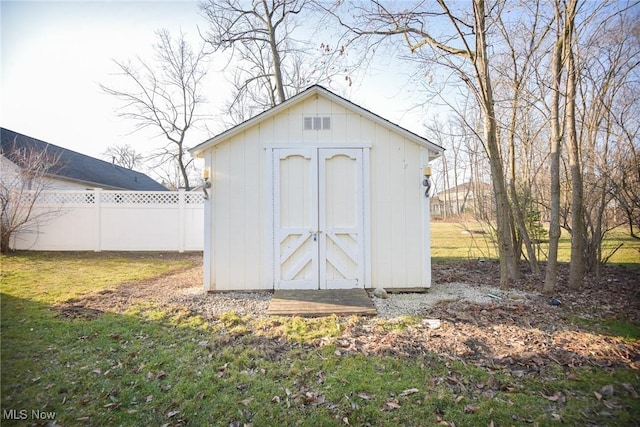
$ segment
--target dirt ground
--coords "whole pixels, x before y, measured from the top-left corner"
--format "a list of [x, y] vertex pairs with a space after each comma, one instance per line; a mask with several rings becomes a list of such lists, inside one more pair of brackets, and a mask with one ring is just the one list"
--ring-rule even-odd
[[[440, 319], [441, 326], [432, 330], [428, 322], [414, 324], [406, 328], [380, 328], [379, 319], [373, 318], [349, 323], [341, 338], [317, 340], [314, 345], [336, 344], [341, 352], [414, 358], [436, 354], [490, 369], [508, 368], [516, 375], [539, 374], [552, 365], [569, 370], [575, 366], [590, 365], [599, 367], [622, 366], [640, 370], [640, 345], [637, 340], [626, 340], [605, 330], [615, 320], [640, 324], [640, 271], [617, 266], [606, 266], [599, 277], [587, 276], [581, 289], [575, 291], [567, 289], [568, 265], [560, 265], [560, 285], [554, 295], [541, 295], [542, 280], [527, 274], [523, 265], [523, 279], [513, 284], [513, 288], [533, 294], [535, 298], [497, 300], [482, 304], [457, 301], [442, 302], [419, 313], [426, 319]], [[245, 300], [205, 294], [201, 291], [201, 256], [197, 254], [183, 254], [194, 263], [189, 267], [157, 279], [123, 284], [116, 289], [87, 295], [73, 300], [58, 308], [61, 315], [70, 318], [92, 318], [106, 311], [123, 312], [136, 303], [151, 301], [176, 308], [181, 306], [214, 322], [217, 315], [208, 306], [224, 303], [224, 310], [233, 309], [233, 304], [247, 304], [259, 311], [266, 307], [264, 300]], [[499, 279], [499, 265], [494, 261], [433, 264], [433, 278], [435, 283], [463, 282], [470, 286], [485, 285], [497, 286]], [[558, 300], [560, 305], [550, 305], [552, 299]], [[282, 345], [282, 340], [273, 339], [275, 345]], [[188, 298], [177, 298], [176, 295], [193, 295]]]

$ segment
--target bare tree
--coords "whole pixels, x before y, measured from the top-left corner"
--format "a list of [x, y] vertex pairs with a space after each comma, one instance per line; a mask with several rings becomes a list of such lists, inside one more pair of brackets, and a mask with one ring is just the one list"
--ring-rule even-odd
[[330, 38], [324, 28], [325, 11], [317, 0], [202, 0], [199, 7], [209, 23], [209, 27], [203, 37], [215, 51], [229, 52], [229, 67], [231, 71], [232, 96], [225, 110], [234, 123], [239, 123], [282, 102], [313, 84], [327, 83], [340, 76], [350, 82], [350, 76], [345, 74], [349, 68], [340, 39], [332, 43], [324, 38]]
[[[627, 147], [625, 139], [619, 137], [626, 133], [623, 129], [631, 130], [637, 124], [632, 115], [620, 126], [616, 116], [630, 102], [629, 91], [637, 88], [638, 74], [640, 70], [640, 49], [638, 43], [638, 34], [634, 34], [634, 29], [638, 30], [638, 11], [614, 9], [609, 12], [605, 9], [589, 28], [580, 46], [579, 55], [581, 74], [577, 106], [583, 165], [584, 183], [585, 256], [585, 268], [599, 276], [601, 265], [610, 257], [611, 252], [603, 250], [603, 241], [608, 232], [622, 224], [623, 219], [611, 214], [616, 188], [614, 177], [627, 170], [629, 164], [625, 159], [619, 158], [617, 163], [610, 162], [622, 152], [617, 146]], [[624, 150], [633, 158], [633, 150]]]
[[[455, 10], [449, 6], [456, 6], [454, 2], [438, 0], [437, 5], [430, 8], [422, 2], [412, 5], [403, 4], [402, 10], [390, 10], [385, 2], [373, 1], [369, 4], [355, 6], [355, 18], [353, 22], [341, 18], [336, 11], [335, 16], [357, 37], [403, 37], [411, 53], [417, 53], [429, 49], [426, 61], [444, 66], [463, 83], [474, 96], [482, 113], [483, 125], [481, 140], [490, 165], [496, 209], [496, 222], [498, 249], [501, 271], [500, 286], [507, 289], [510, 280], [519, 278], [519, 268], [514, 250], [513, 225], [505, 179], [502, 153], [499, 145], [498, 128], [495, 111], [494, 90], [490, 72], [489, 39], [488, 29], [491, 23], [491, 10], [484, 0], [473, 0], [471, 14], [466, 5]], [[432, 32], [436, 29], [448, 28], [446, 35]], [[439, 25], [434, 24], [437, 19]]]
[[102, 155], [102, 157], [116, 165], [132, 170], [141, 167], [143, 160], [143, 156], [134, 150], [130, 145], [126, 144], [127, 145], [113, 145], [108, 147]]
[[275, 1], [255, 0], [250, 3], [238, 0], [209, 0], [201, 2], [200, 7], [210, 23], [209, 32], [204, 36], [213, 49], [232, 50], [236, 60], [240, 60], [240, 67], [245, 66], [244, 73], [238, 74], [235, 81], [236, 91], [234, 105], [246, 96], [262, 96], [267, 98], [256, 102], [262, 103], [266, 100], [271, 107], [284, 101], [289, 95], [288, 90], [293, 81], [285, 81], [284, 62], [287, 55], [292, 53], [295, 49], [290, 38], [294, 26], [292, 20], [294, 16], [300, 14], [307, 4], [308, 0], [279, 0]]
[[41, 197], [42, 192], [48, 188], [48, 182], [46, 177], [49, 173], [62, 167], [59, 161], [61, 156], [49, 153], [45, 150], [38, 151], [27, 147], [17, 146], [15, 140], [11, 146], [3, 144], [1, 151], [2, 168], [0, 183], [0, 253], [8, 253], [11, 249], [12, 238], [17, 234], [30, 232], [33, 228], [58, 214], [58, 210], [47, 209], [41, 210], [36, 208], [36, 204]]
[[547, 293], [553, 292], [557, 283], [558, 249], [560, 234], [560, 151], [562, 146], [563, 134], [561, 126], [560, 111], [561, 87], [567, 54], [568, 32], [570, 28], [565, 22], [565, 18], [570, 12], [567, 8], [563, 9], [559, 0], [555, 0], [554, 4], [555, 28], [555, 42], [551, 58], [551, 110], [550, 125], [551, 129], [550, 148], [550, 216], [549, 239], [549, 249], [543, 291]]
[[[624, 147], [617, 147], [617, 152], [612, 157], [617, 166], [616, 170], [611, 171], [609, 177], [613, 186], [612, 190], [613, 195], [621, 210], [631, 237], [640, 240], [640, 192], [636, 189], [640, 188], [640, 154], [638, 149], [632, 143]], [[637, 136], [638, 130], [635, 131]]]
[[[496, 90], [498, 94], [504, 101], [497, 103], [497, 113], [502, 120], [504, 143], [509, 174], [509, 190], [515, 223], [514, 238], [517, 256], [522, 253], [522, 245], [524, 245], [531, 270], [536, 275], [540, 274], [534, 242], [530, 234], [530, 220], [536, 208], [532, 191], [533, 176], [536, 169], [530, 164], [535, 158], [532, 147], [536, 140], [537, 130], [530, 125], [531, 105], [535, 102], [529, 95], [527, 85], [535, 67], [539, 65], [541, 54], [545, 49], [545, 39], [552, 21], [544, 15], [540, 2], [527, 2], [517, 6], [524, 11], [515, 19], [510, 17], [506, 19], [501, 12], [496, 14], [496, 24], [503, 41], [495, 51], [503, 51], [494, 62], [494, 69], [497, 75]], [[520, 151], [525, 152], [519, 156]]]
[[[615, 123], [613, 134], [616, 142], [610, 152], [611, 159], [603, 169], [603, 173], [611, 184], [611, 192], [616, 204], [614, 208], [614, 214], [618, 209], [622, 212], [625, 224], [629, 231], [630, 236], [636, 239], [640, 239], [640, 190], [640, 142], [640, 119], [637, 114], [640, 108], [640, 100], [637, 96], [640, 91], [640, 77], [636, 66], [636, 78], [621, 87], [620, 95], [610, 111], [611, 116]], [[637, 28], [636, 38], [640, 38], [640, 24]]]
[[564, 40], [566, 57], [567, 77], [565, 100], [565, 118], [566, 138], [568, 143], [569, 165], [572, 191], [571, 206], [571, 252], [569, 286], [575, 289], [580, 287], [585, 272], [584, 255], [586, 230], [584, 220], [583, 193], [583, 180], [580, 143], [578, 139], [577, 128], [576, 104], [578, 77], [578, 71], [576, 67], [576, 56], [574, 51], [575, 23], [577, 8], [577, 0], [570, 0], [567, 6], [567, 14], [565, 18], [565, 31]]
[[159, 30], [157, 34], [158, 42], [154, 45], [155, 57], [152, 61], [139, 58], [133, 63], [114, 61], [120, 70], [120, 74], [128, 87], [124, 89], [101, 85], [103, 91], [118, 98], [123, 104], [117, 115], [134, 122], [136, 130], [150, 128], [160, 132], [168, 142], [154, 155], [160, 163], [175, 162], [180, 170], [180, 181], [175, 184], [190, 190], [189, 170], [192, 160], [188, 156], [186, 144], [187, 134], [202, 118], [197, 111], [205, 101], [201, 85], [206, 73], [207, 57], [203, 46], [194, 51], [182, 32], [175, 41], [167, 30]]
[[466, 213], [472, 213], [479, 221], [492, 216], [485, 211], [481, 212], [483, 195], [480, 189], [482, 179], [478, 173], [483, 167], [477, 155], [479, 149], [478, 139], [475, 133], [469, 131], [469, 117], [478, 116], [477, 110], [468, 99], [464, 106], [459, 106], [458, 115], [450, 115], [446, 122], [436, 119], [425, 125], [427, 133], [429, 139], [446, 148], [445, 153], [441, 156], [442, 166], [442, 190], [437, 193], [442, 199], [443, 208], [442, 212], [443, 218], [447, 216], [459, 217]]

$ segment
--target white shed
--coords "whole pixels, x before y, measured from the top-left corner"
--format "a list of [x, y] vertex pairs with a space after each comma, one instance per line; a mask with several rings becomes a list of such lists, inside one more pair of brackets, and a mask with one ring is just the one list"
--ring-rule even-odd
[[429, 198], [425, 196], [425, 174], [430, 175], [428, 164], [442, 153], [443, 148], [321, 87], [316, 85], [280, 104], [202, 143], [191, 150], [193, 156], [204, 158], [204, 177], [210, 185], [205, 205], [204, 268], [204, 289], [210, 291], [294, 289], [372, 288], [403, 289], [429, 288], [431, 283]]

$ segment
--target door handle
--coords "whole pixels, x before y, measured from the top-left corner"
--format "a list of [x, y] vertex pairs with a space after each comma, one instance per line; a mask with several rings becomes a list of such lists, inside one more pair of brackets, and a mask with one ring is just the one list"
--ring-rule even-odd
[[310, 230], [309, 233], [310, 234], [312, 235], [313, 241], [317, 241], [317, 235], [323, 232], [319, 230], [317, 231]]

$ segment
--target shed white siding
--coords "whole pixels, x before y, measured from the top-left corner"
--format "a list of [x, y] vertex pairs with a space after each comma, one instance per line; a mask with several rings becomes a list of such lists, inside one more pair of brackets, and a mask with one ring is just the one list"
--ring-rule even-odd
[[[430, 286], [430, 254], [428, 221], [429, 209], [422, 185], [422, 170], [439, 152], [439, 147], [416, 143], [417, 135], [393, 130], [393, 125], [337, 97], [327, 96], [322, 90], [279, 108], [276, 113], [266, 115], [207, 146], [194, 149], [195, 154], [205, 158], [205, 168], [211, 168], [211, 183], [209, 208], [205, 210], [205, 258], [204, 287], [211, 291], [273, 289], [278, 261], [274, 255], [274, 208], [273, 154], [275, 150], [288, 147], [335, 148], [361, 148], [363, 153], [364, 216], [364, 252], [362, 258], [366, 288], [421, 288]], [[304, 117], [330, 118], [330, 129], [304, 130]]]
[[373, 287], [422, 287], [431, 285], [422, 281], [424, 270], [426, 266], [422, 243], [425, 235], [422, 207], [422, 203], [428, 202], [422, 193], [421, 180], [422, 169], [420, 147], [414, 143], [376, 126], [375, 133], [375, 140], [371, 153], [371, 219], [372, 229], [371, 238]]
[[220, 144], [209, 151], [205, 162], [212, 170], [211, 205], [212, 215], [204, 220], [211, 219], [210, 240], [212, 251], [210, 262], [211, 289], [222, 290], [244, 290], [272, 288], [269, 256], [270, 234], [270, 202], [267, 198], [270, 189], [268, 180], [263, 178], [266, 173], [266, 155], [259, 142], [259, 129], [251, 129], [230, 141]]

